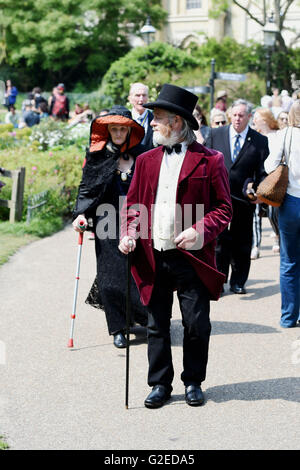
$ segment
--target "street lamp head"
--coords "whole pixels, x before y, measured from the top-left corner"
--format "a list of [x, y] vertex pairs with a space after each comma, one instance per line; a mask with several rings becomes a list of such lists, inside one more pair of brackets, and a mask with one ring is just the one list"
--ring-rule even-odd
[[145, 36], [147, 44], [149, 45], [150, 43], [150, 37], [156, 33], [156, 29], [151, 23], [150, 17], [149, 14], [144, 25], [140, 30], [140, 35], [141, 33], [144, 37]]
[[271, 16], [268, 20], [263, 29], [264, 37], [264, 45], [267, 47], [272, 47], [275, 45], [278, 32], [278, 28], [275, 22], [273, 16], [273, 12]]

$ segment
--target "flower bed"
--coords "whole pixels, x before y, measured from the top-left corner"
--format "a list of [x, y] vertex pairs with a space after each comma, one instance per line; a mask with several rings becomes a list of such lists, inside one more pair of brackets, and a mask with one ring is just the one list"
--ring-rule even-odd
[[[23, 214], [22, 221], [14, 225], [22, 224], [25, 233], [29, 233], [40, 236], [47, 235], [62, 227], [65, 219], [71, 216], [82, 171], [82, 167], [89, 136], [89, 124], [79, 125], [73, 128], [68, 128], [67, 124], [47, 120], [34, 128], [14, 129], [8, 125], [0, 125], [0, 167], [10, 170], [25, 166], [26, 171]], [[29, 225], [26, 222], [28, 198], [43, 191], [47, 191], [47, 203], [36, 211]], [[5, 183], [1, 191], [1, 198], [9, 200], [11, 189], [11, 179], [1, 178]], [[5, 222], [8, 218], [8, 209], [0, 207], [0, 221]]]

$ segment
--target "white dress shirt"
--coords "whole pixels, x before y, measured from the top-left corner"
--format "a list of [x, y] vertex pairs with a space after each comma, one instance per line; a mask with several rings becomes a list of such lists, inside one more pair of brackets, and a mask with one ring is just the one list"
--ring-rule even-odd
[[144, 127], [145, 132], [145, 136], [148, 130], [148, 120], [147, 118], [148, 112], [147, 108], [143, 113], [144, 114], [139, 114], [133, 107], [132, 112], [132, 116], [134, 120]]
[[165, 152], [162, 160], [154, 208], [153, 209], [153, 220], [152, 224], [153, 244], [154, 248], [158, 250], [167, 250], [177, 248], [174, 242], [175, 236], [175, 216], [176, 198], [179, 174], [184, 160], [187, 148], [187, 144], [183, 141], [181, 152], [177, 154], [174, 150], [171, 154]]
[[236, 137], [239, 133], [240, 137], [239, 141], [240, 145], [240, 150], [244, 144], [249, 127], [247, 124], [246, 128], [240, 133], [236, 132], [232, 125], [230, 125], [229, 132], [230, 142], [231, 158], [232, 160], [234, 148]]

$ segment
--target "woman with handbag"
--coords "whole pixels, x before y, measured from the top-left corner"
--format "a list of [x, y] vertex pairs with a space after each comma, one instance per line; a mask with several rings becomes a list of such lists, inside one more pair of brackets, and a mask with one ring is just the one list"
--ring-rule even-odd
[[285, 328], [294, 327], [299, 321], [300, 295], [300, 100], [298, 99], [293, 104], [289, 113], [289, 124], [287, 128], [278, 131], [276, 138], [269, 144], [270, 148], [270, 153], [265, 162], [265, 169], [268, 174], [276, 169], [280, 163], [283, 154], [285, 155], [288, 167], [288, 185], [286, 195], [282, 204], [279, 208], [279, 228], [281, 245], [280, 246], [280, 279], [281, 301], [281, 316], [280, 325]]
[[[278, 129], [279, 129], [279, 125], [270, 109], [266, 108], [257, 108], [253, 117], [253, 128], [258, 132], [267, 137], [270, 147], [270, 140], [275, 136]], [[253, 244], [251, 254], [251, 259], [256, 259], [259, 257], [259, 253], [262, 236], [262, 223], [260, 214], [262, 213], [260, 205], [257, 204], [253, 219]], [[279, 240], [278, 215], [278, 208], [270, 206], [267, 206], [267, 214], [276, 240], [272, 248], [274, 253], [280, 253]]]

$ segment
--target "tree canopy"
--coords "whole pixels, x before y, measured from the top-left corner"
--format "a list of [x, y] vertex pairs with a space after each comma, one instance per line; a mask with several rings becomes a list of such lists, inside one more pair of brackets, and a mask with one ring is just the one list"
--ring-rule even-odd
[[32, 72], [39, 74], [41, 78], [47, 71], [49, 84], [56, 80], [63, 80], [73, 83], [77, 81], [87, 81], [87, 77], [94, 79], [98, 83], [112, 62], [126, 53], [129, 49], [128, 39], [130, 34], [138, 32], [145, 21], [146, 17], [150, 13], [152, 24], [159, 28], [164, 22], [167, 14], [161, 7], [161, 0], [151, 0], [147, 2], [143, 0], [49, 0], [0, 0], [0, 63], [16, 67], [25, 67]]

